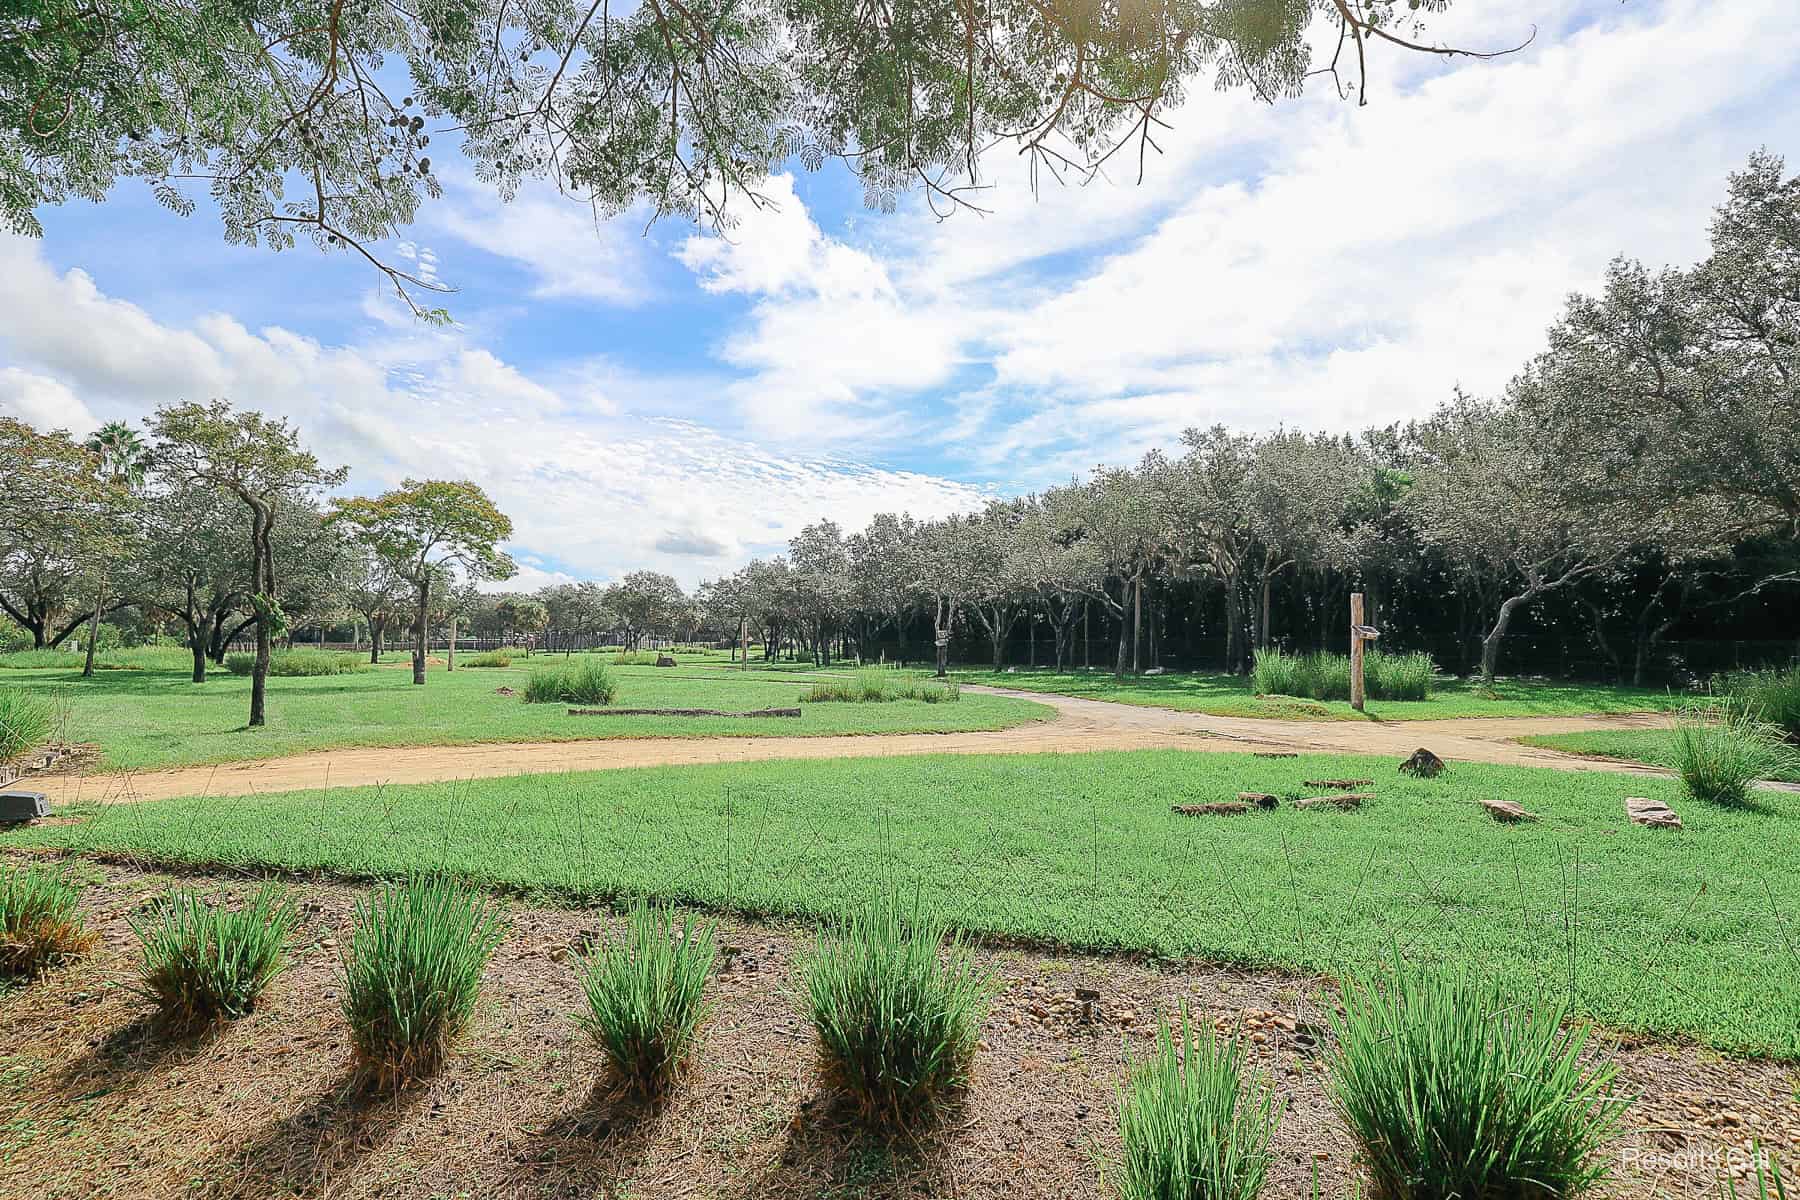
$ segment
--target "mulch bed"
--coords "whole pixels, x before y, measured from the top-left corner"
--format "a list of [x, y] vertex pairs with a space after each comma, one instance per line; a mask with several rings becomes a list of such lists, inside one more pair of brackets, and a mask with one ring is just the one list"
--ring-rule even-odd
[[[336, 960], [359, 888], [296, 883], [303, 900], [293, 968], [275, 984], [257, 1013], [208, 1035], [171, 1041], [148, 1021], [149, 1006], [126, 989], [134, 949], [125, 917], [156, 898], [170, 876], [81, 862], [85, 903], [102, 943], [89, 957], [0, 996], [6, 1039], [0, 1062], [0, 1194], [50, 1198], [104, 1194], [137, 1197], [679, 1197], [1090, 1197], [1107, 1194], [1099, 1165], [1118, 1152], [1113, 1112], [1126, 1050], [1147, 1051], [1159, 1016], [1183, 1001], [1218, 1025], [1245, 1029], [1257, 1068], [1274, 1080], [1284, 1110], [1268, 1197], [1309, 1198], [1315, 1169], [1323, 1196], [1351, 1195], [1354, 1153], [1326, 1098], [1322, 1068], [1329, 986], [1295, 976], [1001, 950], [983, 952], [1003, 989], [986, 1024], [973, 1088], [932, 1127], [891, 1142], [865, 1132], [820, 1078], [809, 1028], [795, 1008], [795, 956], [811, 943], [806, 929], [726, 920], [697, 1066], [662, 1110], [644, 1109], [609, 1092], [598, 1053], [570, 1020], [581, 1001], [569, 956], [613, 920], [607, 913], [509, 904], [510, 932], [486, 975], [483, 1009], [443, 1073], [393, 1099], [367, 1100], [350, 1083], [348, 1041], [337, 1010]], [[1644, 1045], [1621, 1050], [1621, 1085], [1639, 1096], [1607, 1196], [1716, 1196], [1717, 1169], [1754, 1140], [1800, 1160], [1800, 1083], [1791, 1064], [1731, 1060], [1697, 1048]], [[242, 878], [188, 876], [188, 884], [245, 896], [256, 884]]]

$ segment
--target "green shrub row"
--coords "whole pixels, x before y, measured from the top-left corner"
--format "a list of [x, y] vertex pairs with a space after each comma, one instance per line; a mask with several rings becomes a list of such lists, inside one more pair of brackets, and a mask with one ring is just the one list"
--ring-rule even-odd
[[[361, 673], [374, 669], [361, 654], [334, 652], [303, 648], [272, 651], [269, 674], [278, 677], [312, 677]], [[252, 653], [231, 653], [226, 656], [224, 663], [227, 671], [236, 676], [249, 676], [253, 673], [255, 659]]]
[[[1346, 983], [1326, 1063], [1332, 1102], [1351, 1135], [1377, 1200], [1442, 1200], [1449, 1197], [1582, 1197], [1609, 1176], [1604, 1147], [1618, 1132], [1629, 1100], [1615, 1089], [1616, 1067], [1560, 1000], [1513, 995], [1466, 972], [1404, 964], [1397, 954], [1379, 975]], [[993, 978], [932, 905], [889, 897], [825, 927], [801, 962], [800, 1004], [812, 1024], [826, 1071], [877, 1124], [903, 1128], [966, 1085], [994, 989]], [[343, 1008], [359, 1064], [377, 1086], [396, 1087], [431, 1071], [476, 1011], [482, 975], [503, 933], [493, 902], [466, 886], [443, 878], [417, 878], [377, 889], [355, 905], [353, 932], [342, 955]], [[1253, 1200], [1267, 1179], [1279, 1114], [1270, 1083], [1248, 1071], [1244, 1040], [1195, 1029], [1184, 1006], [1147, 1055], [1130, 1059], [1117, 1104], [1123, 1154], [1114, 1165], [1115, 1188], [1125, 1200]], [[578, 1018], [624, 1085], [649, 1096], [665, 1090], [693, 1050], [716, 950], [715, 928], [640, 902], [627, 913], [624, 932], [576, 963], [587, 1005]], [[234, 912], [221, 911], [189, 891], [172, 890], [149, 915], [131, 921], [144, 950], [138, 988], [179, 1024], [243, 1014], [281, 969], [295, 909], [272, 887]], [[34, 931], [55, 926], [64, 954], [83, 939], [72, 886], [45, 871], [12, 871], [0, 879], [0, 930], [7, 948], [44, 942]], [[1785, 1196], [1777, 1175], [1758, 1179], [1761, 1198]]]
[[951, 680], [931, 681], [907, 679], [890, 670], [877, 667], [865, 667], [848, 676], [826, 679], [812, 684], [800, 698], [804, 702], [882, 703], [909, 700], [931, 703], [960, 701], [960, 685]]
[[[1257, 694], [1300, 697], [1324, 701], [1350, 699], [1350, 661], [1348, 655], [1319, 652], [1293, 654], [1273, 648], [1256, 652], [1253, 671], [1254, 688]], [[1365, 693], [1368, 699], [1394, 701], [1422, 701], [1429, 698], [1435, 677], [1435, 668], [1429, 655], [1419, 652], [1393, 654], [1372, 650], [1364, 654]]]
[[605, 706], [612, 704], [617, 694], [617, 682], [605, 663], [592, 656], [584, 655], [567, 658], [533, 669], [522, 692], [525, 703], [566, 703]]

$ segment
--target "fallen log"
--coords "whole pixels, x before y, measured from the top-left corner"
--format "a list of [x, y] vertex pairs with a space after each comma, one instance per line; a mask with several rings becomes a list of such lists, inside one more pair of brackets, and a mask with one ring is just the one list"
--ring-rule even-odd
[[746, 711], [728, 711], [708, 709], [642, 708], [580, 708], [570, 707], [567, 714], [574, 716], [649, 716], [755, 718], [800, 718], [801, 708], [769, 708]]
[[1253, 792], [1240, 792], [1237, 796], [1238, 800], [1266, 810], [1274, 809], [1279, 806], [1279, 797], [1273, 794]]
[[1181, 805], [1172, 805], [1172, 811], [1177, 814], [1190, 816], [1205, 815], [1240, 815], [1249, 812], [1249, 805], [1241, 802], [1213, 802], [1208, 803]]

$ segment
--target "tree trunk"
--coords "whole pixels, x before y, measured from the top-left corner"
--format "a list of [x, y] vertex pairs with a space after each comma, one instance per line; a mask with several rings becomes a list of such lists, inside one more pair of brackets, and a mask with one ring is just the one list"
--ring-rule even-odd
[[1262, 577], [1261, 596], [1261, 611], [1258, 632], [1258, 647], [1266, 651], [1270, 646], [1272, 575], [1266, 571]]
[[1141, 673], [1140, 649], [1142, 637], [1143, 582], [1141, 576], [1134, 581], [1131, 664], [1133, 676]]
[[266, 687], [272, 652], [273, 605], [272, 510], [262, 503], [253, 504], [253, 550], [255, 565], [253, 575], [254, 605], [260, 618], [256, 623], [256, 647], [252, 678], [249, 727], [263, 727], [266, 722]]
[[427, 633], [429, 614], [430, 574], [421, 570], [414, 624], [413, 684], [423, 686], [426, 681], [426, 663]]
[[97, 594], [94, 608], [89, 621], [89, 630], [83, 674], [82, 678], [91, 678], [94, 674], [99, 625], [105, 601], [105, 589], [103, 584]]
[[196, 633], [190, 636], [190, 646], [193, 658], [192, 682], [198, 684], [206, 682], [207, 674], [207, 664], [206, 645], [203, 637]]
[[372, 617], [369, 621], [370, 643], [370, 665], [378, 664], [381, 652], [381, 642], [385, 619], [379, 620]]
[[1482, 639], [1481, 666], [1482, 687], [1491, 688], [1495, 680], [1497, 661], [1501, 643], [1512, 616], [1517, 607], [1529, 599], [1530, 593], [1507, 598], [1501, 605], [1496, 621], [1488, 634]]
[[448, 641], [446, 667], [446, 673], [453, 673], [458, 631], [458, 619], [453, 615], [449, 618]]

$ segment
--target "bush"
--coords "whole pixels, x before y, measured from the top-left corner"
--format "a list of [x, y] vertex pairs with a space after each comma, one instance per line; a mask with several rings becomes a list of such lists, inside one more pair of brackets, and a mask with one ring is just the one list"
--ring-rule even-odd
[[10, 868], [0, 875], [0, 975], [32, 975], [53, 963], [85, 951], [93, 940], [79, 914], [77, 889], [60, 875], [33, 868]]
[[[1253, 669], [1253, 687], [1259, 695], [1297, 697], [1318, 700], [1348, 700], [1350, 696], [1350, 661], [1348, 655], [1319, 652], [1292, 654], [1279, 650], [1257, 651]], [[1419, 652], [1394, 654], [1368, 650], [1364, 656], [1364, 683], [1368, 700], [1421, 701], [1429, 698], [1436, 671], [1429, 655]]]
[[475, 654], [465, 658], [460, 665], [473, 668], [503, 668], [511, 666], [513, 660], [510, 652], [503, 650], [495, 650]]
[[1733, 673], [1719, 677], [1714, 684], [1714, 692], [1739, 703], [1763, 721], [1780, 728], [1789, 741], [1800, 741], [1800, 664], [1783, 669]]
[[939, 913], [917, 902], [906, 908], [889, 897], [821, 932], [815, 951], [802, 964], [806, 1009], [815, 1029], [829, 1075], [854, 1096], [866, 1117], [900, 1125], [934, 1107], [939, 1097], [965, 1085], [990, 996], [989, 975], [975, 966], [971, 950], [960, 937], [952, 937]]
[[1343, 991], [1343, 1015], [1332, 1020], [1338, 1047], [1331, 1065], [1331, 1095], [1370, 1172], [1373, 1200], [1438, 1200], [1450, 1197], [1578, 1197], [1607, 1177], [1607, 1161], [1599, 1152], [1619, 1127], [1627, 1101], [1613, 1094], [1614, 1066], [1604, 1057], [1591, 1069], [1582, 1062], [1589, 1038], [1585, 1027], [1564, 1029], [1568, 1003], [1541, 1001], [1534, 1010], [1515, 993], [1440, 969], [1410, 968], [1397, 960], [1389, 986], [1352, 982]]
[[222, 1018], [235, 1018], [249, 1013], [265, 988], [286, 968], [285, 944], [297, 916], [293, 904], [283, 899], [281, 890], [272, 885], [262, 888], [250, 902], [235, 912], [215, 907], [190, 890], [172, 890], [149, 916], [129, 921], [143, 948], [137, 990], [158, 1004], [165, 1022], [181, 1028]]
[[904, 679], [891, 670], [878, 667], [865, 667], [848, 676], [841, 676], [816, 682], [801, 697], [803, 702], [883, 703], [904, 700], [913, 700], [929, 703], [952, 702], [960, 699], [960, 686], [953, 681], [931, 682]]
[[617, 696], [617, 684], [606, 664], [591, 656], [583, 656], [579, 659], [571, 658], [533, 670], [522, 693], [526, 703], [556, 703], [561, 702], [602, 706], [611, 704]]
[[612, 664], [616, 666], [655, 666], [659, 655], [652, 651], [636, 651], [618, 650], [612, 656]]
[[342, 1010], [349, 1025], [358, 1066], [378, 1087], [393, 1088], [437, 1069], [450, 1042], [466, 1024], [477, 1002], [481, 976], [501, 936], [501, 924], [491, 905], [477, 893], [445, 878], [419, 878], [382, 888], [357, 904], [349, 948], [341, 960], [344, 979]]
[[603, 1051], [619, 1076], [639, 1095], [650, 1096], [660, 1092], [687, 1055], [703, 1013], [702, 994], [715, 957], [714, 925], [695, 926], [685, 917], [678, 935], [669, 914], [640, 901], [628, 914], [628, 932], [618, 940], [609, 939], [583, 963], [581, 975], [589, 1011], [577, 1019]]
[[[312, 677], [359, 673], [371, 670], [372, 666], [361, 655], [301, 648], [276, 651], [271, 654], [269, 673], [271, 677]], [[254, 669], [254, 655], [250, 653], [233, 653], [226, 656], [224, 665], [232, 675], [251, 676]]]
[[52, 697], [41, 691], [19, 688], [0, 688], [0, 761], [7, 760], [36, 748], [47, 740], [56, 719], [57, 707]]
[[1124, 1200], [1252, 1200], [1261, 1190], [1272, 1160], [1269, 1149], [1278, 1121], [1270, 1089], [1264, 1084], [1253, 1098], [1245, 1077], [1245, 1051], [1239, 1039], [1221, 1040], [1205, 1029], [1196, 1041], [1184, 1006], [1179, 1018], [1180, 1049], [1168, 1024], [1161, 1027], [1157, 1048], [1149, 1058], [1131, 1064], [1122, 1092], [1119, 1117], [1123, 1156], [1119, 1171], [1119, 1190]]
[[1786, 741], [1780, 728], [1761, 719], [1756, 710], [1731, 699], [1689, 706], [1676, 715], [1673, 732], [1674, 767], [1688, 794], [1702, 801], [1725, 805], [1742, 805], [1748, 801], [1750, 788], [1758, 780], [1778, 777], [1800, 769], [1800, 755]]

